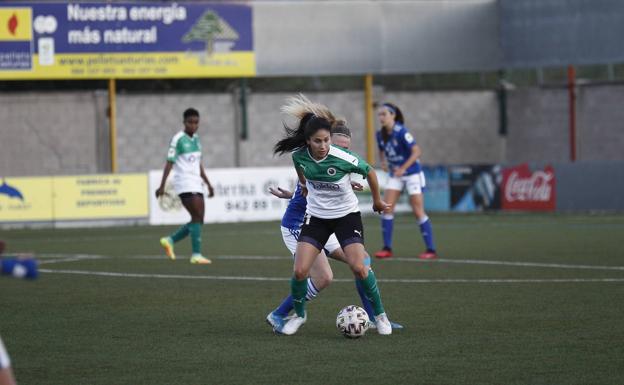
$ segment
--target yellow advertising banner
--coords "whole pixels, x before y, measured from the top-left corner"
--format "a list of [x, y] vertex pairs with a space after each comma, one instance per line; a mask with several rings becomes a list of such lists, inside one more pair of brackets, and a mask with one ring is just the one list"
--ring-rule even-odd
[[54, 189], [55, 193], [53, 202], [56, 220], [98, 219], [115, 218], [135, 218], [148, 216], [148, 180], [146, 174], [107, 174], [104, 175], [66, 176], [53, 178]]
[[0, 222], [53, 221], [52, 186], [52, 178], [46, 177], [34, 177], [30, 178], [22, 177], [8, 177], [2, 179], [0, 186]]
[[60, 1], [56, 2], [0, 1], [0, 80], [69, 79], [107, 79], [114, 78], [129, 79], [174, 78], [239, 77], [256, 76], [256, 63], [253, 38], [253, 14], [251, 5], [244, 2], [190, 2], [100, 1]]

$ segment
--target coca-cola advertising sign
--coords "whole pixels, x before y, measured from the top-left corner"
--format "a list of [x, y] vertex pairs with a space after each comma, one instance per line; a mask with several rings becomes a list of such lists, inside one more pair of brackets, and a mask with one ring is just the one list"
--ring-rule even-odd
[[503, 170], [502, 191], [502, 196], [501, 205], [503, 209], [516, 210], [555, 211], [556, 184], [554, 170], [552, 166], [547, 166], [542, 170], [530, 170], [528, 164], [523, 164], [512, 168], [507, 168]]

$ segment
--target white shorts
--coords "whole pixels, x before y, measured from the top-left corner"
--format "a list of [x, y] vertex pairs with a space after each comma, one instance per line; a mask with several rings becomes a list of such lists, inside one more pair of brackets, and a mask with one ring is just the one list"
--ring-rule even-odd
[[0, 340], [0, 369], [4, 369], [10, 367], [11, 365], [10, 359], [1, 339]]
[[176, 178], [177, 174], [173, 179], [173, 185], [177, 195], [184, 193], [204, 193], [204, 186], [201, 177], [192, 177]]
[[[301, 229], [291, 229], [281, 226], [282, 237], [285, 245], [290, 251], [293, 256], [296, 251], [298, 239], [300, 234]], [[331, 234], [329, 238], [324, 247], [330, 254], [332, 253], [341, 247], [335, 235], [336, 234]]]
[[392, 177], [388, 178], [387, 182], [384, 188], [390, 190], [395, 190], [402, 191], [405, 187], [409, 195], [422, 194], [422, 190], [426, 185], [425, 179], [424, 172], [420, 171], [422, 172], [405, 176], [397, 177]]

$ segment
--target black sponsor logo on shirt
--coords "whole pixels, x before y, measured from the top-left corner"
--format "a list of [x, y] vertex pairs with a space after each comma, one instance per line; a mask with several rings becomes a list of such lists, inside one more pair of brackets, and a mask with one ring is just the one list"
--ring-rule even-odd
[[316, 190], [331, 191], [338, 191], [340, 190], [340, 186], [338, 184], [327, 182], [309, 181], [308, 179], [308, 181]]

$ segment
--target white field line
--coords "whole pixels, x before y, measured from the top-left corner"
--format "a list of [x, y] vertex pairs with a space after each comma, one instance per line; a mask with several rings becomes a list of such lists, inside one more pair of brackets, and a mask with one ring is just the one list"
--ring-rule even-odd
[[[285, 282], [290, 280], [290, 278], [280, 277], [259, 277], [237, 276], [209, 276], [203, 275], [199, 276], [185, 275], [157, 274], [124, 273], [95, 271], [73, 270], [50, 269], [39, 269], [43, 273], [83, 275], [128, 278], [170, 279], [212, 280], [239, 281], [278, 281]], [[571, 278], [569, 279], [379, 279], [378, 281], [382, 283], [601, 283], [624, 282], [624, 278]], [[334, 279], [333, 282], [353, 282], [353, 279]]]
[[65, 256], [58, 254], [46, 254], [42, 256], [37, 256], [39, 266], [40, 265], [59, 263], [68, 262], [73, 262], [85, 260], [104, 259], [107, 257], [95, 255], [80, 254], [69, 256]]
[[[242, 281], [289, 281], [289, 277], [264, 277], [242, 276], [185, 275], [129, 273], [60, 269], [39, 269], [41, 273], [84, 275], [129, 278], [176, 279]], [[387, 278], [378, 280], [383, 283], [512, 283], [595, 283], [624, 282], [624, 278], [566, 278], [544, 279], [487, 279], [483, 278], [467, 279], [395, 279]], [[573, 269], [624, 270], [622, 266], [602, 266], [580, 265], [554, 264], [477, 260], [463, 260], [441, 259], [434, 261], [425, 261], [407, 258], [395, 258], [390, 261], [434, 263], [441, 262], [446, 263], [503, 265], [525, 267], [539, 267]], [[40, 265], [47, 264], [109, 258], [111, 257], [86, 254], [81, 254], [66, 256], [59, 254], [45, 254], [40, 256]], [[272, 256], [218, 256], [214, 259], [229, 260], [290, 260], [290, 257]], [[164, 256], [136, 256], [132, 259], [160, 259], [165, 260]], [[352, 279], [334, 279], [334, 282], [352, 282]]]
[[[383, 263], [392, 262], [441, 263], [466, 264], [529, 267], [565, 269], [606, 270], [624, 271], [624, 266], [585, 265], [550, 263], [502, 261], [464, 259], [448, 259], [442, 258], [435, 260], [421, 260], [417, 258], [399, 258], [386, 259]], [[223, 255], [211, 257], [216, 260], [292, 260], [292, 257], [286, 256], [246, 256]], [[89, 259], [101, 259], [110, 257], [95, 255], [85, 254], [67, 255], [65, 259], [61, 259], [46, 261], [41, 261], [40, 264], [49, 263], [68, 262]], [[128, 257], [134, 259], [157, 260], [166, 260], [165, 256], [157, 255], [145, 255], [141, 256]], [[43, 254], [42, 258], [56, 258], [64, 256], [59, 254]]]

